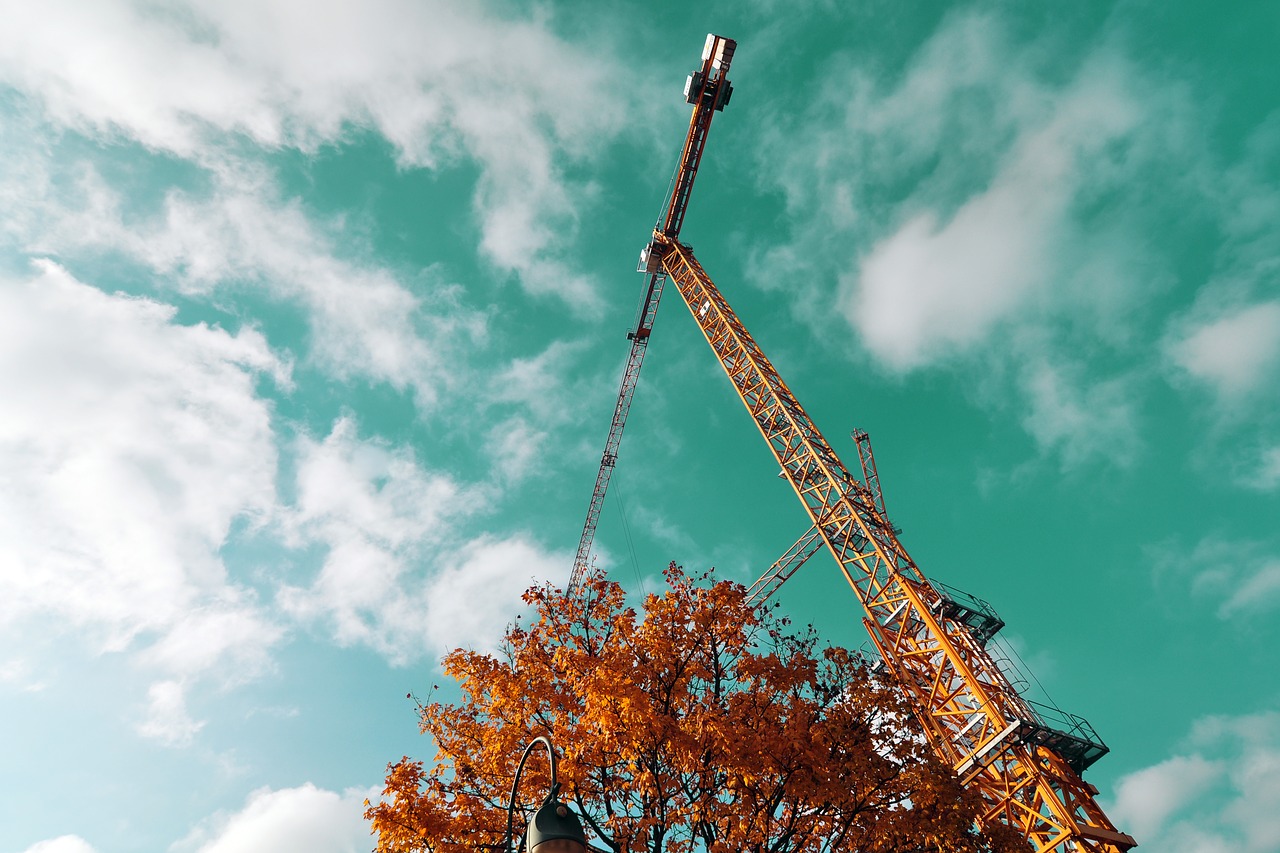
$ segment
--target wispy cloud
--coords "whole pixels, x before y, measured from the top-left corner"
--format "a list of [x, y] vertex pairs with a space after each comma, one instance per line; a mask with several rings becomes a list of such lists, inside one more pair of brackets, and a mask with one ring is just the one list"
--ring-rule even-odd
[[[609, 405], [617, 374], [614, 365], [591, 365], [586, 377], [582, 376], [583, 362], [590, 351], [580, 342], [554, 341], [543, 350], [531, 356], [514, 358], [490, 374], [480, 399], [485, 408], [484, 419], [493, 424], [485, 438], [496, 482], [513, 485], [535, 475], [546, 466], [557, 464], [550, 454], [564, 451], [565, 438], [572, 435], [592, 411], [600, 411]], [[584, 451], [589, 454], [599, 452], [594, 445]]]
[[1280, 847], [1280, 713], [1269, 711], [1245, 716], [1212, 716], [1197, 721], [1177, 754], [1154, 765], [1123, 776], [1116, 785], [1115, 804], [1108, 809], [1110, 816], [1144, 845], [1170, 853], [1203, 853], [1207, 851], [1239, 851], [1243, 853], [1266, 853]]
[[[1144, 390], [1159, 373], [1151, 342], [1153, 295], [1168, 289], [1171, 279], [1142, 236], [1146, 196], [1109, 203], [1124, 188], [1158, 179], [1180, 183], [1184, 195], [1202, 190], [1202, 169], [1171, 169], [1173, 161], [1195, 163], [1193, 107], [1177, 83], [1151, 79], [1125, 58], [1124, 39], [1113, 34], [1054, 66], [1065, 73], [1045, 73], [1053, 44], [1014, 39], [1002, 21], [969, 11], [948, 16], [900, 73], [889, 75], [851, 55], [827, 62], [811, 107], [764, 133], [760, 157], [766, 182], [784, 190], [788, 212], [785, 242], [757, 252], [749, 269], [761, 285], [793, 293], [795, 312], [831, 340], [844, 340], [840, 325], [855, 332], [859, 353], [891, 376], [942, 367], [972, 378], [980, 402], [1020, 418], [1042, 452], [1071, 470], [1091, 459], [1131, 462], [1142, 449], [1140, 410]], [[1098, 394], [1119, 405], [1108, 413]]]
[[1163, 584], [1173, 581], [1175, 589], [1185, 590], [1196, 598], [1216, 603], [1216, 615], [1221, 619], [1256, 617], [1280, 606], [1280, 552], [1273, 543], [1234, 540], [1218, 536], [1208, 536], [1188, 550], [1169, 543], [1152, 551], [1156, 583]]
[[460, 646], [493, 647], [520, 606], [519, 593], [536, 581], [565, 578], [570, 562], [567, 554], [548, 553], [527, 536], [468, 538], [462, 524], [486, 515], [496, 495], [490, 486], [464, 484], [449, 476], [428, 470], [409, 449], [359, 437], [355, 421], [344, 417], [321, 443], [304, 439], [298, 462], [298, 499], [285, 517], [290, 541], [299, 548], [322, 547], [326, 553], [316, 576], [302, 583], [290, 582], [280, 591], [280, 606], [295, 618], [328, 628], [339, 644], [367, 644], [398, 664]]
[[[1047, 287], [1061, 272], [1058, 255], [1071, 234], [1070, 205], [1084, 183], [1088, 165], [1104, 147], [1132, 133], [1142, 110], [1109, 68], [1086, 69], [1066, 91], [1046, 94], [1047, 110], [1043, 107], [1005, 118], [1016, 130], [1011, 146], [998, 162], [988, 186], [951, 211], [940, 210], [922, 197], [909, 207], [923, 206], [892, 234], [877, 241], [841, 280], [842, 311], [875, 357], [891, 369], [901, 371], [918, 368], [985, 342], [999, 323], [1027, 306], [1030, 295]], [[909, 79], [897, 96], [918, 86]]]
[[1243, 478], [1247, 485], [1260, 490], [1273, 490], [1280, 486], [1280, 444], [1263, 450], [1257, 455], [1255, 465], [1252, 471]]
[[187, 746], [205, 723], [192, 719], [187, 707], [185, 689], [182, 682], [175, 680], [155, 682], [148, 691], [148, 706], [145, 718], [138, 726], [139, 733], [169, 746]]
[[1021, 372], [1021, 385], [1027, 401], [1027, 411], [1022, 424], [1044, 451], [1056, 453], [1064, 470], [1075, 468], [1092, 457], [1104, 458], [1121, 465], [1132, 463], [1142, 448], [1138, 427], [1137, 401], [1132, 396], [1132, 382], [1126, 377], [1097, 381], [1087, 379], [1079, 365], [1072, 365], [1038, 362], [1025, 365]]
[[156, 212], [133, 211], [127, 191], [138, 188], [110, 186], [92, 163], [73, 160], [71, 165], [36, 161], [32, 169], [5, 170], [2, 191], [20, 215], [6, 226], [24, 252], [98, 261], [126, 258], [140, 265], [167, 288], [214, 301], [258, 295], [301, 308], [311, 327], [304, 359], [337, 379], [364, 378], [413, 391], [425, 410], [466, 370], [466, 353], [483, 346], [488, 331], [485, 313], [461, 303], [461, 287], [446, 280], [438, 269], [426, 269], [411, 280], [368, 259], [358, 250], [362, 241], [340, 220], [318, 221], [279, 189], [269, 171], [244, 159], [231, 159], [206, 172], [203, 189], [169, 188]]
[[566, 177], [565, 166], [594, 157], [641, 104], [629, 104], [619, 68], [609, 50], [589, 50], [558, 38], [542, 19], [503, 20], [477, 5], [376, 0], [358, 10], [333, 3], [322, 10], [293, 3], [188, 2], [158, 6], [115, 0], [86, 8], [79, 3], [55, 2], [15, 12], [0, 38], [0, 80], [39, 103], [48, 121], [98, 139], [125, 139], [202, 164], [217, 164], [243, 140], [258, 148], [293, 147], [307, 152], [341, 140], [354, 129], [370, 128], [393, 143], [404, 166], [431, 168], [471, 160], [482, 170], [473, 198], [484, 254], [499, 270], [516, 274], [529, 292], [563, 296], [576, 311], [593, 312], [599, 305], [592, 283], [562, 254], [566, 236], [575, 230], [584, 185]]

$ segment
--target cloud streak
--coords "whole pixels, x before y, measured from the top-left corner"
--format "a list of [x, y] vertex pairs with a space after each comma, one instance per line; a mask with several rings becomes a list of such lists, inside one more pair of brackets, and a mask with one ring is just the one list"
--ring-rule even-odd
[[1195, 597], [1217, 603], [1216, 614], [1222, 620], [1258, 617], [1280, 606], [1280, 558], [1271, 542], [1233, 540], [1218, 536], [1207, 536], [1188, 551], [1172, 546], [1165, 546], [1154, 553], [1154, 578], [1159, 585], [1166, 578], [1174, 579]]

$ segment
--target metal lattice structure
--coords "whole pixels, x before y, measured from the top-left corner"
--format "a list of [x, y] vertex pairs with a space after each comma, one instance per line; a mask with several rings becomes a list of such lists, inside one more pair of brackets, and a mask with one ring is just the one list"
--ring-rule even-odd
[[863, 609], [862, 621], [881, 660], [884, 673], [902, 688], [935, 752], [986, 802], [983, 824], [1003, 823], [1021, 832], [1036, 853], [1121, 853], [1137, 845], [1133, 838], [1115, 829], [1094, 798], [1098, 792], [1080, 774], [1107, 750], [1085, 720], [1031, 703], [1020, 694], [986, 644], [1003, 624], [986, 603], [931, 583], [910, 558], [885, 514], [878, 476], [866, 433], [855, 433], [864, 480], [851, 475], [686, 245], [678, 238], [713, 112], [723, 108], [732, 90], [726, 75], [736, 44], [731, 40], [709, 34], [700, 71], [690, 75], [684, 96], [695, 108], [666, 214], [641, 256], [641, 270], [649, 276], [618, 401], [569, 586], [576, 588], [587, 568], [593, 536], [664, 282], [672, 280], [813, 524], [749, 591], [751, 601], [762, 602], [823, 546], [832, 555]]
[[981, 642], [959, 618], [907, 554], [871, 489], [851, 475], [686, 245], [656, 234], [655, 240], [664, 249], [663, 266], [693, 317], [865, 612], [862, 620], [889, 674], [905, 691], [935, 751], [955, 770], [964, 785], [981, 793], [988, 805], [982, 821], [1005, 823], [1022, 832], [1037, 853], [1118, 853], [1137, 845], [1131, 837], [1116, 830], [1094, 798], [1097, 791], [1080, 777], [1085, 758], [1091, 760], [1106, 752], [1091, 731], [1054, 729], [1009, 683]]
[[[656, 231], [672, 241], [679, 235], [713, 116], [729, 103], [733, 91], [727, 76], [737, 42], [709, 33], [704, 48], [701, 68], [690, 75], [685, 86], [685, 98], [694, 108], [665, 214]], [[617, 459], [623, 433], [666, 278], [659, 262], [661, 256], [647, 247], [641, 255], [640, 271], [648, 274], [648, 282], [641, 301], [634, 328], [627, 335], [631, 345], [603, 454], [573, 566], [569, 588], [576, 588], [587, 570], [599, 517]]]

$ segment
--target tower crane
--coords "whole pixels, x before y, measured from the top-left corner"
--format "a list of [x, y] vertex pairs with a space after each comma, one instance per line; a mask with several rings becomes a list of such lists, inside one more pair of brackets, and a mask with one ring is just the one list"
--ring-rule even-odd
[[1082, 778], [1083, 770], [1108, 751], [1085, 720], [1034, 704], [1016, 689], [986, 644], [1003, 623], [986, 604], [929, 580], [910, 557], [886, 515], [866, 433], [855, 433], [864, 480], [849, 472], [679, 234], [712, 113], [727, 104], [731, 90], [726, 74], [736, 45], [732, 40], [709, 34], [700, 70], [689, 77], [685, 97], [695, 107], [668, 210], [640, 257], [649, 282], [632, 340], [633, 346], [569, 588], [581, 580], [604, 493], [616, 454], [644, 347], [664, 281], [670, 278], [807, 514], [812, 526], [748, 593], [761, 602], [821, 547], [830, 553], [861, 606], [862, 619], [885, 673], [906, 696], [933, 750], [985, 804], [981, 824], [1006, 824], [1021, 833], [1035, 853], [1122, 853], [1137, 845], [1132, 837], [1117, 830], [1096, 801], [1097, 789]]

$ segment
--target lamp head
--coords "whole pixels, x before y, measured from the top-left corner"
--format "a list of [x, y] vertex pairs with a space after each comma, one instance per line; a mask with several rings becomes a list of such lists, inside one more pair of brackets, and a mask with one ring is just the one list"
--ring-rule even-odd
[[526, 835], [526, 853], [587, 853], [587, 841], [579, 818], [568, 806], [552, 797], [548, 799], [537, 811], [530, 821]]

